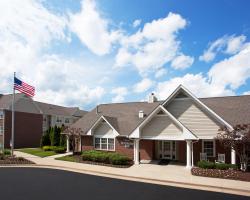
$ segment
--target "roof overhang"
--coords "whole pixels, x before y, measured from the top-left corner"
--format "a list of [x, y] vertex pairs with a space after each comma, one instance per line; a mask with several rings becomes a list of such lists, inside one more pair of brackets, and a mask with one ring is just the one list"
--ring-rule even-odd
[[225, 126], [231, 130], [233, 130], [233, 127], [221, 117], [217, 114], [211, 109], [202, 102], [193, 94], [186, 88], [182, 85], [179, 85], [174, 91], [162, 104], [162, 106], [164, 106], [171, 102], [171, 101], [181, 90], [185, 92], [185, 94], [189, 96], [191, 98], [206, 111], [214, 118], [224, 126]]
[[[189, 130], [178, 120], [169, 112], [161, 105], [160, 105], [141, 123], [129, 136], [130, 138], [134, 138], [149, 139], [154, 139], [174, 140], [198, 140], [197, 136], [195, 135]], [[182, 129], [182, 133], [181, 136], [174, 136], [164, 137], [164, 138], [160, 136], [158, 137], [141, 137], [140, 132], [141, 134], [141, 129], [149, 122], [150, 122], [153, 117], [161, 110], [179, 127]]]
[[119, 136], [119, 133], [118, 132], [111, 124], [105, 117], [105, 115], [104, 117], [103, 115], [99, 117], [96, 121], [91, 127], [88, 131], [86, 135], [92, 136], [93, 135], [93, 131], [97, 126], [98, 124], [99, 126], [100, 121], [101, 123], [103, 119], [110, 127], [112, 129], [115, 136]]

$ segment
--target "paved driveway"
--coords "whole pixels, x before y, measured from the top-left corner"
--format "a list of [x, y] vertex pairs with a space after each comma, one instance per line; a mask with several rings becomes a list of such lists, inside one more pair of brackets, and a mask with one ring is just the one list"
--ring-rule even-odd
[[207, 200], [224, 200], [222, 199], [231, 200], [242, 200], [249, 199], [249, 197], [238, 196], [220, 193], [211, 192], [165, 186], [122, 180], [82, 174], [59, 170], [35, 168], [0, 168], [0, 199], [7, 200], [43, 200], [47, 199], [60, 200], [72, 200], [76, 199], [97, 200], [127, 200], [131, 199], [138, 200], [156, 200], [160, 199], [177, 200], [190, 200], [200, 199]]

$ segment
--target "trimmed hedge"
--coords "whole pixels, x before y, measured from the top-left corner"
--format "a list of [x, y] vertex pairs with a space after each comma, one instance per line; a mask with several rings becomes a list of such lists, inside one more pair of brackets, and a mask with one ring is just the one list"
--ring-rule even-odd
[[45, 151], [55, 151], [53, 150], [57, 147], [53, 146], [44, 146], [41, 148]]
[[64, 147], [58, 146], [59, 147], [55, 147], [53, 148], [55, 153], [59, 153], [59, 154], [67, 152], [66, 151], [66, 149]]
[[131, 161], [127, 156], [116, 153], [111, 152], [107, 152], [92, 150], [88, 150], [90, 151], [84, 151], [82, 154], [82, 160], [86, 161], [90, 161], [102, 163], [116, 165], [129, 165], [129, 164]]
[[222, 170], [235, 169], [237, 168], [237, 166], [232, 164], [221, 163], [217, 163], [206, 161], [199, 161], [197, 164], [198, 167], [204, 169], [218, 169]]

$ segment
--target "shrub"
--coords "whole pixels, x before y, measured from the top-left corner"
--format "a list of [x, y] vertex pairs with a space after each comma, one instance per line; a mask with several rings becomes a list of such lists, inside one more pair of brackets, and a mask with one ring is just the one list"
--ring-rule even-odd
[[43, 149], [45, 151], [55, 151], [53, 150], [57, 147], [51, 146], [43, 146], [42, 150]]
[[60, 144], [59, 145], [66, 148], [66, 135], [62, 135], [61, 133], [60, 138]]
[[49, 146], [51, 144], [50, 139], [50, 134], [49, 136], [50, 133], [48, 129], [46, 132], [42, 137], [40, 143], [40, 147], [47, 146]]
[[215, 167], [215, 163], [214, 162], [204, 161], [200, 161], [197, 163], [198, 167], [205, 169], [214, 169]]
[[67, 150], [63, 147], [60, 146], [53, 148], [53, 151], [56, 153], [65, 153], [66, 151]]
[[5, 154], [3, 155], [11, 155], [11, 151], [8, 149], [4, 149], [3, 153]]
[[221, 163], [216, 163], [215, 166], [216, 169], [225, 170], [231, 169], [235, 169], [238, 167], [236, 165]]
[[0, 160], [4, 160], [5, 159], [5, 155], [2, 153], [0, 153]]
[[130, 160], [128, 157], [117, 153], [108, 152], [104, 152], [100, 151], [90, 150], [91, 151], [86, 151], [82, 153], [82, 160], [88, 161], [99, 162], [108, 164], [119, 165], [125, 165], [129, 164]]

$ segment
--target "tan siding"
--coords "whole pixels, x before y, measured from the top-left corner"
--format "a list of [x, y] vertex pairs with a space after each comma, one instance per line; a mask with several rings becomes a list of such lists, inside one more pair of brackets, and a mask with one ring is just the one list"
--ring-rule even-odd
[[169, 104], [166, 106], [167, 110], [171, 113], [182, 123], [195, 134], [199, 137], [201, 136], [206, 137], [216, 136], [220, 125], [202, 109], [197, 105], [195, 103], [192, 99], [186, 99], [184, 100], [174, 100]]
[[168, 116], [155, 116], [152, 120], [143, 127], [141, 132], [141, 136], [173, 136], [180, 135], [182, 134], [182, 130], [176, 126]]
[[113, 131], [111, 127], [106, 123], [105, 122], [101, 122], [94, 130], [94, 135], [103, 136], [113, 136]]

